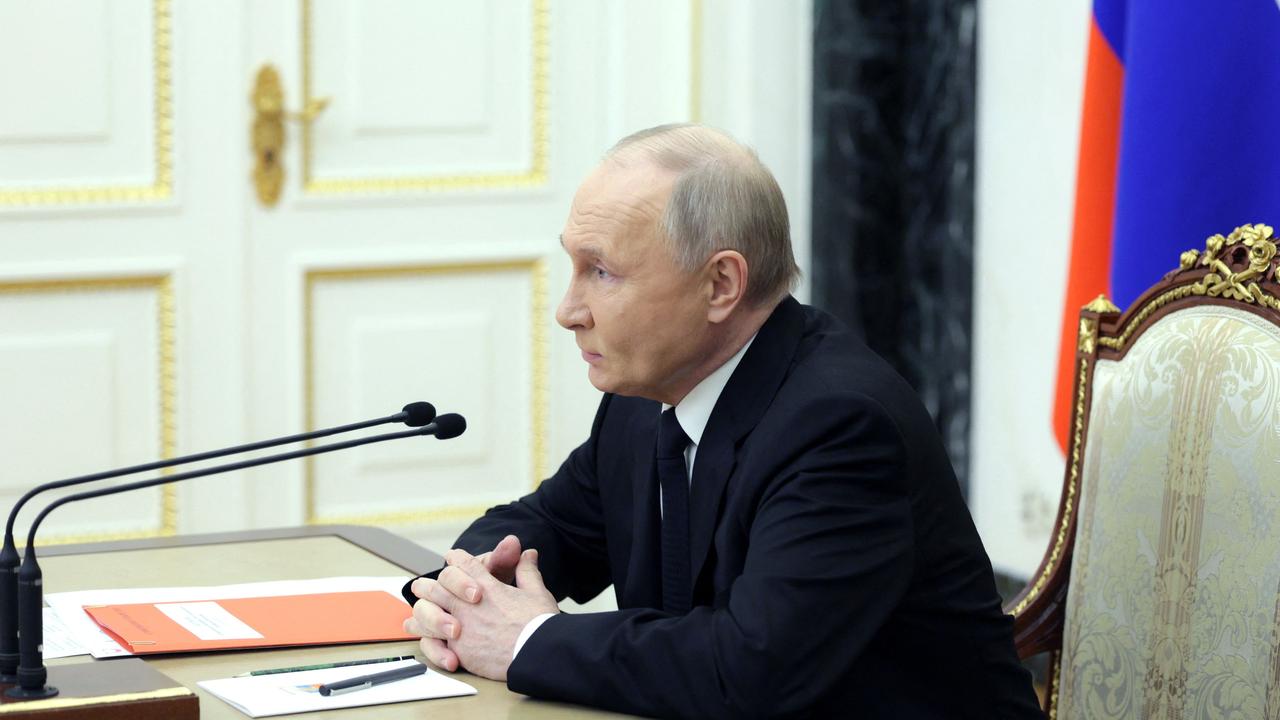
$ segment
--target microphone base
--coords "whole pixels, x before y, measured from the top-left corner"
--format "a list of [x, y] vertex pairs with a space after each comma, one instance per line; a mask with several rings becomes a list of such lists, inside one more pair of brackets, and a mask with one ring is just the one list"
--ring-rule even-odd
[[5, 696], [15, 700], [26, 700], [43, 699], [56, 696], [59, 692], [57, 687], [47, 686], [39, 688], [24, 688], [20, 686], [12, 687], [5, 691]]
[[112, 718], [128, 720], [200, 720], [199, 700], [195, 692], [182, 686], [135, 657], [49, 666], [48, 682], [60, 689], [53, 703], [64, 707], [50, 708], [46, 702], [21, 701], [0, 694], [0, 718], [7, 720], [52, 720], [65, 717], [85, 718]]

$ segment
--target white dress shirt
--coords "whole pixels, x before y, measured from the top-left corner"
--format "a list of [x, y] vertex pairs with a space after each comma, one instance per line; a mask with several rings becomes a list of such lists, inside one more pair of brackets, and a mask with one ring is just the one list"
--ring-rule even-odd
[[[699, 443], [714, 408], [729, 379], [755, 338], [754, 334], [736, 354], [696, 385], [675, 407], [676, 418], [685, 434], [690, 438], [690, 443], [685, 450], [685, 466], [691, 484], [693, 467]], [[515, 643], [512, 657], [513, 661], [527, 641], [542, 624], [556, 613], [544, 613], [530, 620], [522, 630]], [[663, 411], [672, 406], [663, 404]]]

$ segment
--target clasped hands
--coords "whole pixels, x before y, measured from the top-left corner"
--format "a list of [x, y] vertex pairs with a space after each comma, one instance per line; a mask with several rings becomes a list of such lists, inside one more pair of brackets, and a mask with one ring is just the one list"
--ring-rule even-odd
[[404, 626], [406, 632], [422, 636], [420, 646], [427, 659], [445, 670], [454, 671], [461, 667], [476, 675], [505, 682], [517, 638], [529, 621], [541, 614], [560, 612], [555, 599], [545, 587], [537, 563], [537, 550], [522, 550], [519, 539], [510, 535], [501, 540], [492, 551], [477, 557], [457, 548], [444, 554], [446, 565], [435, 580], [421, 577], [413, 582], [412, 591], [419, 598]]

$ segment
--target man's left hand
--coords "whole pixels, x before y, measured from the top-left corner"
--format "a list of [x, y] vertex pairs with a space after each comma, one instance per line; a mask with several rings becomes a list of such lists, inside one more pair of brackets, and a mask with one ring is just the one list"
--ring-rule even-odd
[[[431, 586], [427, 599], [448, 611], [458, 620], [460, 631], [448, 644], [465, 668], [473, 674], [505, 682], [517, 638], [529, 621], [542, 614], [560, 612], [557, 603], [545, 586], [537, 566], [537, 550], [531, 549], [522, 552], [515, 570], [515, 586], [506, 585], [492, 576], [481, 560], [460, 549], [453, 549], [445, 554], [446, 567]], [[478, 585], [480, 593], [467, 592]], [[478, 596], [473, 601], [467, 595]]]

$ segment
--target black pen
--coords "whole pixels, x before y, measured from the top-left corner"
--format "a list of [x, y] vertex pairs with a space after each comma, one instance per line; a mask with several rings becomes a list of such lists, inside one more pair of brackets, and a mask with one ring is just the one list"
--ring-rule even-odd
[[420, 675], [426, 672], [427, 666], [417, 661], [412, 665], [383, 672], [351, 678], [321, 685], [318, 690], [322, 696], [336, 695], [363, 689]]

